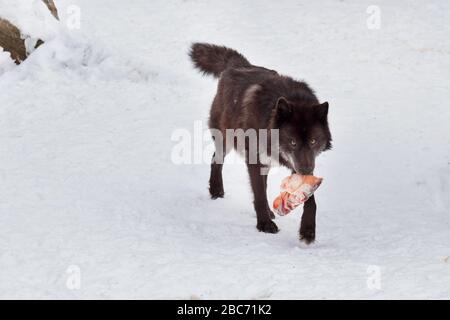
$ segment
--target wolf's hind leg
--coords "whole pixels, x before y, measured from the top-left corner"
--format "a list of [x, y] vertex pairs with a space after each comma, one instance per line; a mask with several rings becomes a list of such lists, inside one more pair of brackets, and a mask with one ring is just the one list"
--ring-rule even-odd
[[[212, 138], [215, 140], [216, 150], [212, 157], [211, 166], [211, 170], [209, 182], [209, 191], [212, 199], [223, 198], [224, 196], [224, 190], [223, 186], [222, 173], [223, 163], [226, 155], [226, 151], [224, 148], [225, 143], [223, 143], [216, 138]], [[220, 144], [222, 144], [222, 149], [220, 149]]]
[[209, 191], [212, 199], [223, 198], [224, 196], [224, 190], [223, 186], [222, 173], [223, 163], [217, 163], [216, 159], [216, 154], [215, 152], [212, 158], [211, 169], [211, 171], [209, 183]]

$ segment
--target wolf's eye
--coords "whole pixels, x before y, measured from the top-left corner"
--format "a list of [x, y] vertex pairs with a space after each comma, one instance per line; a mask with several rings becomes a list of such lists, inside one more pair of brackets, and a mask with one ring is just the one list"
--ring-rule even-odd
[[296, 145], [296, 141], [294, 140], [290, 140], [290, 142], [291, 146], [295, 147]]
[[310, 144], [313, 145], [316, 143], [316, 139], [312, 138], [311, 140], [310, 138]]

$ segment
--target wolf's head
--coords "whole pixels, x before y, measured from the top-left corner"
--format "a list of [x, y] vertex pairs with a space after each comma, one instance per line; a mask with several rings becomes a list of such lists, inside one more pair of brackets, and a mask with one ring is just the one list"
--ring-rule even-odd
[[308, 105], [303, 102], [299, 104], [294, 101], [290, 101], [281, 96], [277, 101], [276, 106], [276, 121], [279, 131], [280, 163], [300, 174], [312, 174], [315, 167], [315, 158], [322, 152], [331, 149], [331, 135], [328, 124], [328, 101], [321, 104], [312, 103]]

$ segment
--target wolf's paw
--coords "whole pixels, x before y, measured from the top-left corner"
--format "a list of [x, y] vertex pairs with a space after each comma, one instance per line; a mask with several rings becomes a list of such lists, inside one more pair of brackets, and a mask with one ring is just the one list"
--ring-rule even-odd
[[275, 215], [271, 209], [268, 209], [268, 213], [270, 217], [272, 220], [275, 219], [276, 216]]
[[210, 187], [209, 190], [211, 197], [211, 199], [223, 198], [224, 196], [224, 192], [223, 188], [216, 188]]
[[263, 220], [265, 221], [258, 222], [257, 225], [257, 229], [262, 232], [269, 233], [277, 233], [279, 230], [277, 226], [273, 221], [269, 220]]
[[301, 230], [300, 233], [299, 240], [303, 242], [308, 245], [314, 242], [315, 240], [315, 231], [312, 229], [308, 229], [304, 230]]

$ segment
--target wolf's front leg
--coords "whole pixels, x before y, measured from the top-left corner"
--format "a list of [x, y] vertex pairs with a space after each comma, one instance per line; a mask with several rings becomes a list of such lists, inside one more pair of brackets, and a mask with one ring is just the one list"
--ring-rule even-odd
[[267, 200], [266, 187], [266, 177], [261, 173], [262, 165], [256, 164], [247, 164], [248, 169], [250, 178], [251, 185], [254, 196], [254, 207], [256, 212], [257, 218], [257, 230], [268, 233], [277, 233], [278, 229], [277, 225], [271, 220], [271, 217], [268, 209], [269, 207]]
[[307, 244], [314, 242], [315, 238], [315, 234], [316, 222], [315, 224], [316, 216], [316, 210], [317, 208], [314, 195], [313, 195], [304, 203], [304, 209], [301, 221], [301, 224], [299, 232], [300, 240], [305, 242]]
[[[264, 183], [264, 192], [267, 196], [267, 180], [268, 172], [270, 168], [269, 167], [265, 167], [267, 168], [264, 168], [266, 174], [263, 175]], [[267, 211], [272, 220], [275, 219], [275, 215], [271, 209], [268, 203], [267, 205]]]

